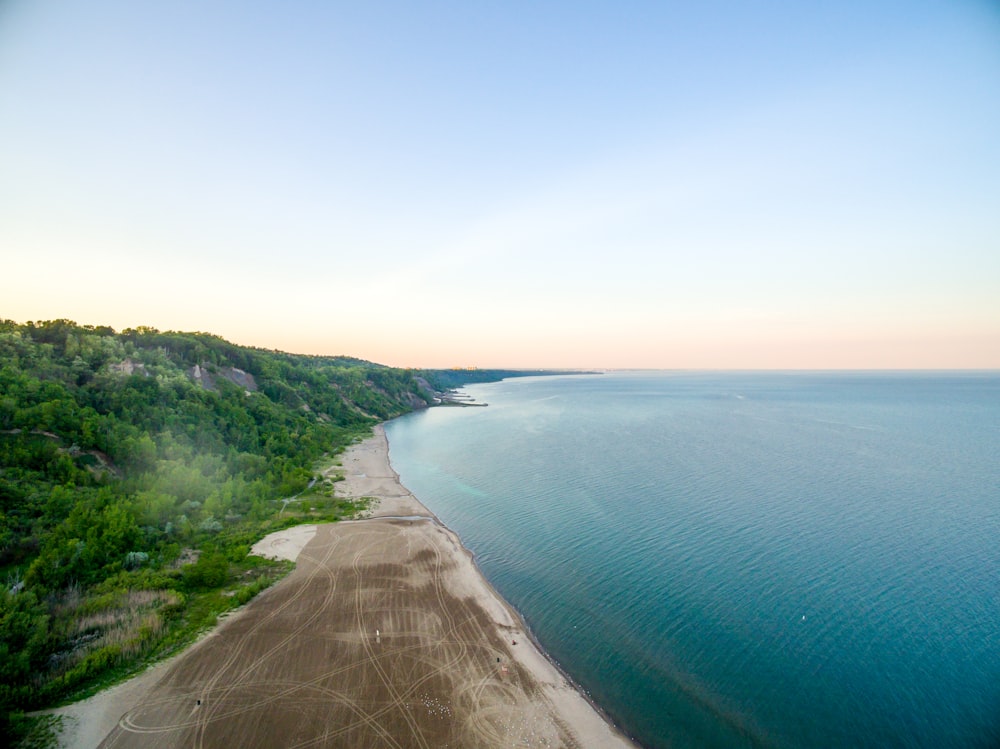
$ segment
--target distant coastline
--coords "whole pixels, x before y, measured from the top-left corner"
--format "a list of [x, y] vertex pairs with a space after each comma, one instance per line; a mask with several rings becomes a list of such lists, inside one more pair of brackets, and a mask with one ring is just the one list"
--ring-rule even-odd
[[604, 373], [592, 370], [566, 370], [562, 369], [546, 370], [454, 368], [446, 370], [420, 370], [418, 375], [428, 388], [435, 390], [435, 406], [454, 407], [486, 407], [487, 403], [477, 401], [471, 396], [461, 390], [465, 385], [494, 382], [517, 377], [538, 377], [572, 375], [599, 375]]

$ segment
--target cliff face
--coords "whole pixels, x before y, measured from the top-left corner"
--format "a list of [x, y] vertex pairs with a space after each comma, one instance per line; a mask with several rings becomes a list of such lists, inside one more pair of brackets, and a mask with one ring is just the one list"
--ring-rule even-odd
[[218, 389], [215, 383], [216, 378], [222, 378], [239, 386], [249, 393], [257, 392], [258, 388], [253, 375], [235, 367], [211, 367], [206, 364], [196, 364], [188, 370], [188, 375], [204, 389], [214, 391]]
[[142, 363], [134, 361], [129, 357], [120, 362], [108, 364], [109, 371], [129, 376], [135, 374], [150, 376]]
[[404, 401], [411, 409], [416, 410], [427, 408], [430, 404], [426, 399], [411, 392], [404, 393]]
[[[180, 374], [207, 392], [221, 392], [234, 385], [247, 395], [261, 394], [278, 403], [314, 414], [318, 419], [339, 423], [345, 419], [353, 423], [359, 417], [375, 421], [394, 417], [411, 410], [423, 408], [436, 402], [434, 388], [424, 377], [416, 377], [411, 371], [387, 367], [355, 358], [341, 356], [331, 357], [297, 355], [238, 346], [212, 335], [201, 333], [163, 333], [146, 327], [117, 334], [105, 328], [102, 346], [116, 353], [106, 359], [105, 372], [122, 377], [142, 376], [162, 382], [175, 379]], [[73, 337], [94, 337], [86, 330], [70, 324], [64, 332], [64, 347], [74, 350], [79, 347]]]

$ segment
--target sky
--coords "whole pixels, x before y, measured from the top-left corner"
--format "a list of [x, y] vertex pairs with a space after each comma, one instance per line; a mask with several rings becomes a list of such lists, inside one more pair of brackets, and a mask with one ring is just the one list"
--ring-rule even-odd
[[804, 3], [721, 0], [714, 2], [416, 2], [258, 1], [0, 0], [0, 318], [21, 321], [66, 318], [85, 324], [213, 332], [239, 344], [303, 353], [351, 355], [394, 366], [722, 369], [1000, 368], [1000, 3], [988, 0], [872, 0]]

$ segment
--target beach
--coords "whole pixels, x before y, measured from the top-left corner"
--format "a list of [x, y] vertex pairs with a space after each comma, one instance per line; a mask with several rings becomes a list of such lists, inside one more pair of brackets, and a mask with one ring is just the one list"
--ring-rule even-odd
[[302, 526], [269, 536], [254, 547], [253, 553], [297, 560], [296, 571], [231, 616], [186, 652], [132, 680], [60, 711], [69, 717], [64, 746], [139, 747], [300, 747], [323, 746], [378, 747], [633, 747], [535, 646], [516, 612], [490, 586], [459, 539], [402, 486], [389, 463], [385, 432], [378, 426], [373, 436], [349, 448], [341, 457], [338, 496], [373, 498], [365, 519], [315, 526]]

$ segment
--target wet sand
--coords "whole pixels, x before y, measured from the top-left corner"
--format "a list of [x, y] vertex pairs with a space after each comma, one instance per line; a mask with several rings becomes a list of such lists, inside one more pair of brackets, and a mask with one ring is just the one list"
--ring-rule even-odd
[[63, 710], [76, 718], [75, 731], [64, 736], [65, 746], [138, 747], [579, 747], [632, 747], [531, 643], [518, 616], [490, 587], [455, 534], [440, 524], [400, 483], [391, 468], [384, 433], [379, 427], [374, 436], [343, 453], [338, 495], [376, 497], [368, 519], [292, 529], [263, 539], [254, 552], [298, 558], [294, 573], [255, 599], [182, 655], [135, 679]]

